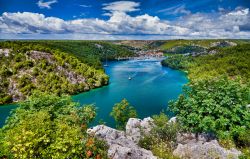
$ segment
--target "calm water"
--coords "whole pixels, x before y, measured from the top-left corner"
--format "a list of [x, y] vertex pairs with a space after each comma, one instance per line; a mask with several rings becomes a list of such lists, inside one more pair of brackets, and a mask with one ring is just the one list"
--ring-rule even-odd
[[[96, 120], [93, 124], [97, 124], [101, 119], [106, 122], [106, 124], [110, 126], [114, 126], [114, 120], [108, 115], [111, 111], [114, 104], [121, 101], [125, 97], [136, 109], [140, 118], [147, 117], [151, 115], [159, 113], [162, 110], [167, 108], [168, 101], [172, 99], [176, 99], [181, 92], [183, 84], [187, 83], [187, 79], [184, 73], [179, 71], [174, 70], [161, 66], [160, 61], [152, 59], [151, 60], [141, 61], [132, 60], [130, 61], [110, 62], [108, 67], [106, 67], [106, 72], [110, 77], [110, 84], [107, 86], [87, 92], [76, 95], [72, 97], [74, 101], [77, 101], [81, 103], [81, 105], [90, 104], [95, 104], [98, 108], [98, 114]], [[0, 108], [0, 126], [3, 124], [4, 120], [9, 113], [13, 106], [4, 106]], [[132, 76], [131, 80], [127, 79]]]

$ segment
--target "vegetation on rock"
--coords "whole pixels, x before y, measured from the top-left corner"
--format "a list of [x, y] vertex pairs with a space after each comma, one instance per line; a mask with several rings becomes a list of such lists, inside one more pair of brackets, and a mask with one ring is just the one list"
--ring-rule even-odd
[[176, 159], [176, 158], [173, 154], [173, 152], [176, 146], [177, 140], [177, 135], [181, 130], [181, 128], [178, 123], [171, 122], [170, 123], [166, 114], [162, 112], [158, 115], [154, 115], [153, 117], [154, 123], [155, 124], [151, 131], [146, 135], [143, 136], [139, 142], [139, 145], [144, 148], [152, 151], [154, 155], [160, 158], [165, 159]]
[[240, 84], [240, 80], [230, 80], [226, 78], [219, 79], [207, 80], [203, 80], [198, 82], [190, 83], [189, 86], [184, 89], [184, 94], [180, 96], [175, 102], [172, 102], [170, 106], [177, 116], [178, 121], [181, 123], [183, 128], [191, 132], [200, 133], [204, 132], [216, 134], [219, 138], [223, 139], [227, 136], [227, 139], [231, 139], [237, 146], [250, 146], [250, 141], [247, 135], [250, 131], [250, 110], [247, 106], [249, 102], [248, 96], [250, 93], [250, 88], [243, 84]]

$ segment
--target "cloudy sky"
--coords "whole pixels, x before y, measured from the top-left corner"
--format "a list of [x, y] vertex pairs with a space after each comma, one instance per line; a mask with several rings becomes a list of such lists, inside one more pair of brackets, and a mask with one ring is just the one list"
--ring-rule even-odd
[[103, 0], [0, 0], [0, 39], [89, 39], [93, 40], [98, 39], [108, 40], [123, 39], [175, 39], [183, 38], [187, 39], [222, 38], [241, 38], [250, 39], [250, 0], [137, 0], [125, 1]]

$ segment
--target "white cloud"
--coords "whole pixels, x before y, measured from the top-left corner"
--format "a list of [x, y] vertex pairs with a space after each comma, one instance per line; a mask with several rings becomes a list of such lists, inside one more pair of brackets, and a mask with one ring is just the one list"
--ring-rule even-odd
[[234, 10], [229, 12], [209, 13], [197, 13], [184, 16], [172, 21], [163, 20], [156, 16], [152, 16], [147, 14], [135, 16], [132, 16], [126, 13], [134, 9], [128, 8], [124, 10], [117, 9], [113, 9], [108, 20], [97, 19], [80, 18], [73, 20], [65, 20], [54, 17], [46, 17], [42, 14], [27, 12], [8, 13], [6, 12], [0, 16], [0, 31], [2, 38], [14, 37], [12, 38], [21, 37], [28, 38], [29, 36], [33, 38], [35, 37], [42, 38], [57, 38], [61, 37], [63, 39], [67, 38], [78, 39], [108, 39], [112, 40], [117, 39], [159, 39], [182, 38], [250, 38], [250, 13], [248, 8], [237, 8]]
[[168, 8], [163, 9], [158, 11], [158, 13], [164, 13], [166, 15], [170, 15], [175, 14], [173, 15], [182, 14], [189, 14], [192, 12], [188, 10], [187, 10], [185, 5], [178, 5], [180, 6], [176, 6]]
[[52, 0], [44, 2], [43, 0], [39, 0], [37, 3], [37, 5], [41, 8], [45, 8], [50, 9], [52, 4], [57, 3], [57, 0]]
[[103, 4], [104, 8], [103, 6], [103, 10], [105, 10], [111, 13], [116, 12], [121, 12], [125, 13], [130, 12], [137, 11], [141, 10], [138, 8], [136, 8], [140, 6], [140, 3], [139, 2], [127, 1], [115, 1], [117, 2], [107, 3]]
[[91, 5], [80, 5], [78, 6], [86, 8], [93, 7]]

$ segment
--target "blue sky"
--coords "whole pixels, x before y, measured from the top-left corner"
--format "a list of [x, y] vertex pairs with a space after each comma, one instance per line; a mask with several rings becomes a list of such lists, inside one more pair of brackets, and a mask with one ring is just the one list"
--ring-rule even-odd
[[125, 1], [103, 0], [0, 0], [0, 28], [1, 38], [15, 38], [30, 39], [34, 38], [43, 39], [105, 39], [109, 40], [118, 39], [167, 39], [186, 38], [190, 39], [205, 38], [250, 38], [250, 0], [149, 0]]

